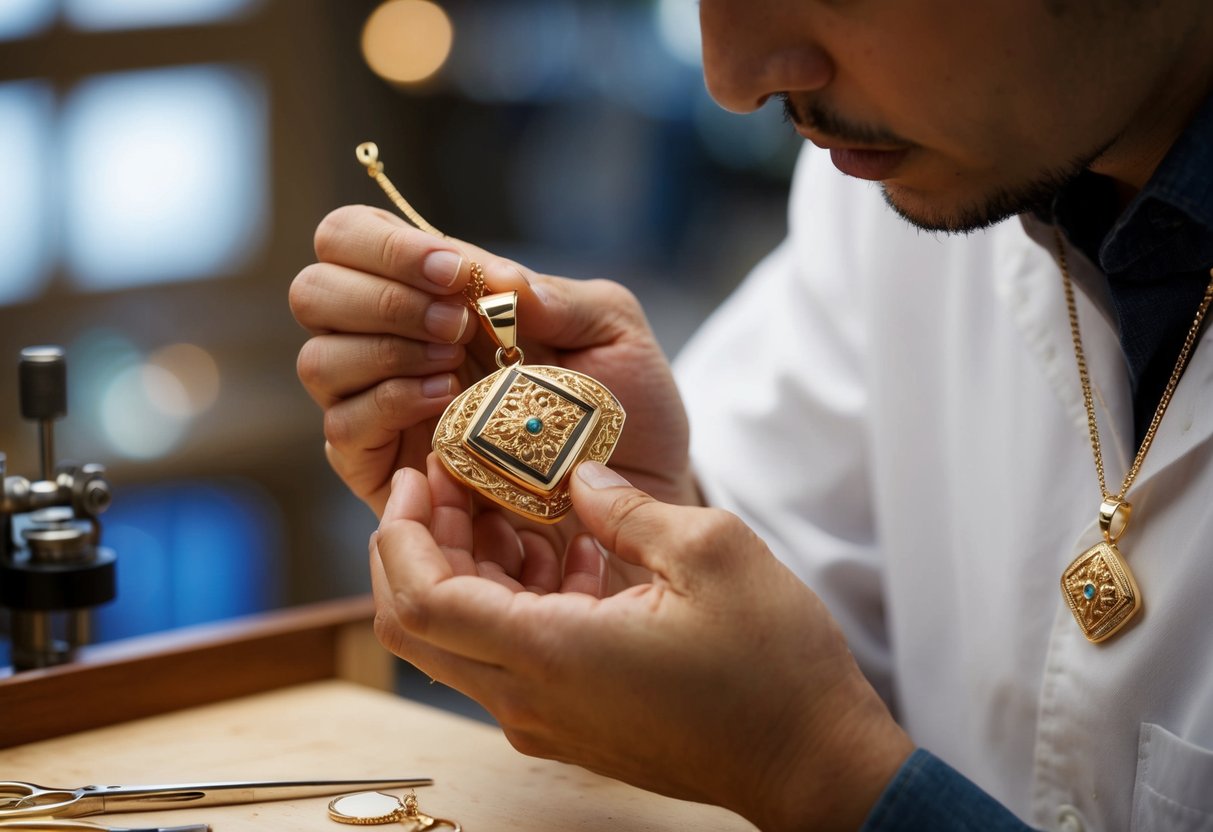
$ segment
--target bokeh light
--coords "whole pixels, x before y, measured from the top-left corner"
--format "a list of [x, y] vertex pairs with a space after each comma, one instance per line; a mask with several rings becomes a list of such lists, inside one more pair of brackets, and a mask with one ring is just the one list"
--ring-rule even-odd
[[167, 371], [178, 383], [179, 394], [161, 401], [152, 400], [164, 413], [184, 418], [192, 418], [206, 411], [217, 401], [220, 390], [220, 374], [215, 359], [204, 349], [194, 344], [180, 343], [164, 347], [153, 352], [148, 358], [146, 367]]
[[431, 77], [443, 66], [449, 56], [453, 41], [453, 29], [450, 19], [438, 5], [428, 0], [389, 0], [374, 10], [366, 22], [362, 35], [362, 51], [367, 64], [377, 75], [393, 83], [416, 83]]
[[100, 404], [101, 425], [111, 448], [122, 456], [133, 459], [153, 459], [167, 454], [184, 438], [188, 420], [168, 414], [155, 405], [156, 401], [166, 402], [183, 396], [180, 380], [162, 368], [141, 364], [127, 367], [114, 376], [104, 391]]
[[68, 439], [91, 449], [100, 444], [122, 459], [150, 460], [172, 453], [188, 436], [197, 419], [218, 401], [221, 383], [219, 367], [209, 352], [195, 344], [177, 343], [158, 348], [147, 354], [126, 336], [112, 330], [100, 328], [87, 331], [68, 348], [71, 409], [79, 430]]

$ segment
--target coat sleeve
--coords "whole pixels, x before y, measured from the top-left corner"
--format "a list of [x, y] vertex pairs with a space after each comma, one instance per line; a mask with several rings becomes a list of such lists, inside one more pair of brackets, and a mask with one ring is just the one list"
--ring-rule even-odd
[[[878, 194], [866, 194], [854, 206], [853, 187], [834, 196], [838, 177], [823, 153], [803, 155], [793, 186], [789, 237], [757, 267], [730, 299], [706, 322], [676, 361], [676, 370], [692, 428], [691, 452], [703, 493], [710, 504], [735, 512], [819, 595], [840, 624], [863, 671], [891, 708], [890, 651], [884, 616], [881, 549], [875, 533], [869, 475], [868, 395], [865, 376], [864, 288], [859, 277], [836, 265], [847, 259], [829, 256], [827, 247], [845, 245], [831, 230], [857, 209], [887, 211]], [[852, 225], [849, 239], [861, 232]]]

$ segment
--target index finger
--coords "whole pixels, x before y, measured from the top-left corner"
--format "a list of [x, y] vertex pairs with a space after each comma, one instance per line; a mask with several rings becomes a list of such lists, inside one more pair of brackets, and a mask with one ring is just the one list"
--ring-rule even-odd
[[330, 212], [317, 227], [314, 240], [317, 257], [322, 261], [385, 277], [437, 294], [451, 294], [462, 290], [470, 275], [469, 261], [462, 244], [448, 238], [440, 238], [419, 230], [389, 212], [367, 206], [346, 206]]

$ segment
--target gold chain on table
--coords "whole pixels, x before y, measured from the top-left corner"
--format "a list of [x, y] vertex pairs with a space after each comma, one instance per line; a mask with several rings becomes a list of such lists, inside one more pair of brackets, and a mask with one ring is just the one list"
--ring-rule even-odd
[[[1088, 423], [1089, 434], [1102, 498], [1106, 499], [1111, 496], [1107, 489], [1097, 422], [1088, 370], [1082, 343], [1073, 287], [1068, 267], [1065, 245], [1060, 232], [1055, 226], [1054, 230], [1076, 358]], [[1139, 472], [1189, 359], [1207, 311], [1213, 299], [1213, 269], [1210, 269], [1210, 280], [1191, 327], [1186, 337], [1177, 361], [1148, 428], [1117, 497], [1123, 500]]]
[[[449, 239], [446, 235], [426, 220], [400, 193], [384, 172], [384, 164], [379, 160], [377, 144], [367, 141], [356, 148], [356, 157], [366, 167], [368, 175], [377, 183], [392, 202], [411, 223], [421, 230], [441, 239]], [[463, 294], [469, 306], [476, 312], [476, 301], [488, 293], [483, 266], [476, 261], [469, 261], [470, 277]]]

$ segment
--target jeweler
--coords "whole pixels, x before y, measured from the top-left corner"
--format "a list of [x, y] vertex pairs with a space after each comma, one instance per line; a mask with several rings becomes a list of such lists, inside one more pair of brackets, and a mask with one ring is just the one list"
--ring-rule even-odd
[[[369, 548], [383, 643], [433, 677], [481, 701], [521, 752], [564, 760], [673, 796], [725, 805], [765, 830], [1209, 830], [1213, 822], [1213, 350], [1206, 327], [1213, 261], [1213, 6], [1208, 0], [700, 0], [707, 85], [721, 106], [744, 113], [779, 95], [806, 144], [791, 193], [788, 237], [701, 329], [671, 370], [633, 297], [614, 283], [543, 276], [457, 239], [434, 236], [378, 209], [339, 208], [316, 231], [317, 262], [296, 278], [290, 297], [297, 319], [316, 334], [299, 355], [300, 377], [325, 411], [326, 450], [334, 470], [382, 519]], [[591, 376], [628, 414], [608, 464], [586, 460], [568, 472], [569, 517], [539, 526], [476, 496], [430, 452], [436, 422], [458, 396], [500, 369], [464, 292], [475, 275], [491, 293], [515, 293], [519, 343], [528, 364]], [[510, 430], [512, 444], [549, 430], [543, 414], [527, 411]]]

